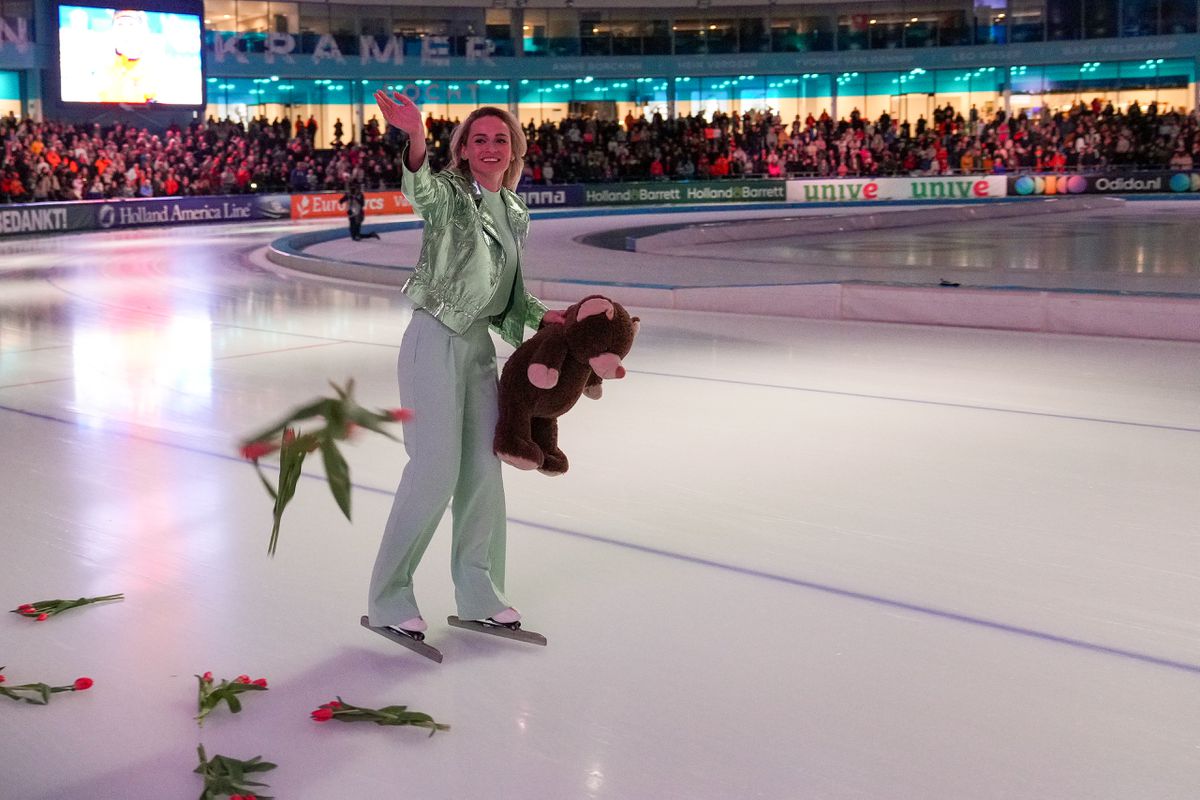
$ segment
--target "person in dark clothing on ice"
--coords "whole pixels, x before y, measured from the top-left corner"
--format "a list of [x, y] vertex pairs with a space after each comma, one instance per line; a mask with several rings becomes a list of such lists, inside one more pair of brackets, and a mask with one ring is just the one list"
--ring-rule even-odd
[[362, 234], [362, 226], [365, 215], [365, 198], [361, 186], [357, 183], [352, 183], [338, 202], [346, 204], [351, 238], [356, 241], [366, 238], [380, 239], [379, 235], [374, 232]]

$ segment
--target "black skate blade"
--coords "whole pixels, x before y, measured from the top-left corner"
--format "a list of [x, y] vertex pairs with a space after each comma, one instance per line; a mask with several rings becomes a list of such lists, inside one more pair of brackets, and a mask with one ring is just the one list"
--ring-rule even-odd
[[547, 639], [542, 634], [518, 628], [511, 628], [500, 623], [484, 622], [472, 620], [463, 620], [456, 616], [452, 615], [447, 618], [447, 623], [452, 626], [489, 634], [503, 638], [543, 646], [547, 646]]
[[409, 649], [418, 654], [438, 663], [443, 662], [443, 655], [437, 648], [411, 637], [397, 633], [385, 627], [370, 626], [368, 617], [364, 615], [360, 621], [362, 626], [388, 639]]

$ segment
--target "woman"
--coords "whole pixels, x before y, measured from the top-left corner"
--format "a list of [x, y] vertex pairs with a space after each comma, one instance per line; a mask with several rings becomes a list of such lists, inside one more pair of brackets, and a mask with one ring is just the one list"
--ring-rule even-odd
[[413, 574], [452, 497], [453, 526], [451, 566], [459, 618], [512, 625], [521, 617], [504, 596], [506, 517], [500, 462], [491, 449], [498, 412], [496, 358], [489, 325], [514, 347], [522, 341], [525, 327], [563, 320], [524, 290], [520, 267], [520, 250], [528, 228], [528, 209], [512, 190], [521, 176], [527, 141], [518, 122], [506, 111], [492, 107], [479, 108], [454, 130], [450, 140], [451, 164], [435, 175], [426, 161], [425, 123], [417, 104], [401, 94], [378, 91], [374, 97], [386, 121], [408, 135], [409, 143], [403, 159], [403, 192], [425, 223], [421, 250], [415, 272], [402, 289], [416, 307], [401, 344], [398, 371], [402, 405], [414, 408], [414, 419], [405, 426], [405, 448], [409, 456], [385, 530], [371, 580], [368, 615], [371, 625], [419, 639], [427, 626], [418, 609], [413, 590]]

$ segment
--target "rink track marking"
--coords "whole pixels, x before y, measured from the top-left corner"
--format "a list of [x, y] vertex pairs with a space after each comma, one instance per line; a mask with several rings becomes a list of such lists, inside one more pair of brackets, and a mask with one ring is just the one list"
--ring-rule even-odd
[[[611, 546], [752, 578], [770, 581], [895, 610], [901, 610], [946, 621], [960, 623], [1104, 655], [1109, 655], [1152, 665], [1200, 675], [1200, 665], [1161, 657], [998, 621], [881, 596], [846, 588], [701, 557], [508, 516], [507, 522], [543, 532]], [[247, 463], [241, 457], [119, 431], [103, 431], [109, 435], [134, 440], [240, 464]], [[0, 410], [36, 419], [78, 427], [77, 421], [37, 412], [0, 405]], [[394, 490], [353, 483], [353, 487], [361, 491], [392, 498]], [[304, 478], [328, 483], [326, 476], [302, 472]], [[275, 464], [265, 464], [265, 468], [278, 470]]]
[[734, 380], [730, 379], [635, 370], [629, 370], [627, 374], [692, 380], [729, 385], [794, 391], [815, 394], [950, 408], [1050, 418], [1055, 419], [1136, 427], [1190, 433], [1200, 433], [1200, 428], [1184, 426], [1068, 414], [1064, 413], [980, 405], [888, 395], [881, 395], [840, 390]]
[[[971, 410], [1116, 425], [1190, 433], [1200, 433], [1200, 428], [1077, 415], [1043, 411], [975, 405], [955, 402], [851, 392], [839, 390], [752, 382], [702, 376], [638, 370], [630, 370], [628, 374], [699, 381], [737, 386], [785, 390], [817, 394]], [[328, 344], [353, 344], [365, 346], [396, 348], [397, 344], [356, 340], [246, 326], [234, 323], [214, 322], [214, 327], [311, 339], [319, 339]], [[46, 282], [62, 293], [90, 304], [130, 311], [156, 317], [171, 318], [171, 314], [132, 308], [87, 297], [62, 286], [49, 277]], [[275, 351], [264, 351], [264, 355]], [[0, 389], [10, 388], [0, 385]]]

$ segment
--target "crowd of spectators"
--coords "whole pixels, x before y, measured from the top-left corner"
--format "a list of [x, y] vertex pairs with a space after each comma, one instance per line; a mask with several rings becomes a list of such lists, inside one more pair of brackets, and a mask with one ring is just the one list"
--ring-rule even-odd
[[[1122, 111], [1096, 100], [1065, 111], [983, 117], [973, 107], [965, 113], [948, 106], [916, 120], [866, 119], [855, 110], [839, 121], [824, 113], [786, 121], [764, 112], [650, 118], [627, 115], [623, 121], [577, 116], [525, 125], [529, 143], [524, 179], [529, 184], [764, 177], [998, 174], [1021, 171], [1059, 172], [1104, 169], [1191, 169], [1200, 156], [1200, 112], [1132, 106]], [[210, 120], [155, 132], [122, 123], [109, 126], [19, 120], [12, 115], [0, 118], [5, 160], [0, 168], [0, 202], [14, 202], [189, 195], [342, 190], [352, 184], [368, 190], [398, 187], [402, 142], [373, 119], [343, 140], [343, 125], [335, 122], [333, 147], [317, 150], [315, 120]], [[430, 118], [427, 123], [433, 167], [447, 163], [450, 133], [458, 120]]]
[[1190, 169], [1200, 157], [1200, 113], [1170, 110], [1162, 114], [1154, 102], [1144, 110], [1134, 102], [1125, 113], [1095, 99], [1091, 104], [1081, 103], [1064, 112], [1006, 116], [1002, 111], [985, 120], [973, 106], [965, 116], [949, 105], [913, 122], [893, 120], [886, 113], [874, 120], [865, 119], [856, 111], [836, 122], [825, 113], [785, 123], [777, 116], [754, 112], [741, 115], [715, 114], [710, 121], [700, 117], [636, 119], [628, 115], [623, 122], [573, 118], [526, 127], [530, 142], [528, 176], [534, 183], [707, 178], [753, 175], [770, 177], [998, 174], [1022, 171], [1058, 172], [1107, 169]]

